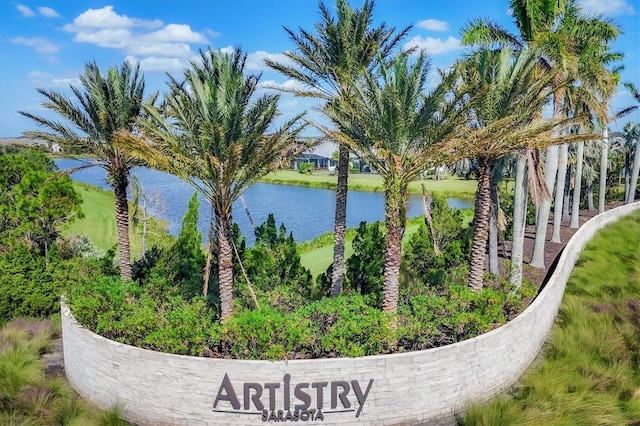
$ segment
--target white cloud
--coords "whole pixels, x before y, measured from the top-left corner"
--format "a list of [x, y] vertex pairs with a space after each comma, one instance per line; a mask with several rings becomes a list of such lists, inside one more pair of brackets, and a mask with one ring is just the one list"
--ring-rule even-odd
[[427, 20], [419, 21], [417, 24], [418, 27], [423, 28], [430, 31], [449, 31], [449, 26], [448, 22], [438, 20], [434, 19], [425, 19]]
[[19, 4], [16, 6], [18, 10], [22, 15], [24, 17], [31, 17], [35, 16], [35, 13], [28, 7], [24, 5], [20, 4]]
[[302, 84], [297, 81], [292, 79], [288, 79], [282, 83], [279, 83], [274, 80], [265, 80], [260, 82], [259, 86], [264, 89], [287, 90], [302, 90], [305, 88]]
[[50, 81], [56, 86], [80, 86], [81, 82], [79, 78], [54, 78]]
[[157, 31], [145, 35], [141, 37], [145, 40], [164, 42], [183, 42], [202, 43], [206, 43], [207, 39], [202, 34], [192, 31], [189, 25], [173, 24], [169, 24]]
[[29, 47], [33, 47], [38, 53], [47, 54], [52, 54], [58, 52], [59, 49], [57, 45], [49, 41], [45, 38], [39, 37], [31, 38], [17, 37], [11, 40], [12, 43], [24, 45]]
[[581, 0], [580, 5], [585, 12], [598, 15], [602, 14], [603, 15], [613, 16], [620, 15], [634, 15], [635, 11], [632, 5], [628, 3], [628, 0]]
[[125, 15], [119, 15], [113, 11], [113, 6], [106, 6], [100, 9], [89, 9], [78, 16], [73, 20], [73, 24], [68, 24], [63, 27], [64, 31], [75, 32], [80, 28], [130, 28], [134, 27], [157, 28], [163, 25], [163, 22], [159, 20], [146, 20], [130, 18]]
[[[107, 6], [101, 9], [89, 9], [75, 18], [72, 23], [64, 26], [64, 30], [75, 34], [74, 41], [93, 44], [102, 47], [122, 50], [126, 55], [144, 57], [162, 57], [185, 58], [194, 55], [189, 43], [207, 43], [206, 37], [201, 33], [192, 30], [189, 25], [172, 23], [164, 25], [162, 21], [157, 20], [153, 21], [133, 18], [118, 14], [113, 10], [113, 6]], [[150, 58], [149, 67], [153, 68], [156, 60]]]
[[38, 10], [41, 15], [50, 18], [55, 18], [60, 17], [60, 16], [54, 9], [47, 7], [39, 7]]
[[27, 74], [27, 76], [36, 87], [67, 87], [71, 85], [77, 86], [81, 85], [79, 78], [75, 77], [70, 78], [66, 77], [55, 76], [49, 73], [41, 71], [33, 71]]
[[77, 33], [74, 39], [75, 41], [89, 43], [108, 48], [125, 48], [132, 40], [132, 34], [128, 29], [122, 28], [107, 28], [96, 31], [81, 31]]
[[188, 44], [180, 43], [141, 43], [128, 46], [126, 49], [129, 54], [144, 56], [155, 56], [176, 57], [183, 58], [191, 56], [194, 54]]
[[234, 47], [230, 45], [224, 47], [219, 49], [220, 52], [222, 53], [229, 54], [233, 53], [234, 49]]
[[188, 65], [188, 60], [195, 56], [191, 44], [208, 44], [205, 34], [218, 34], [209, 29], [204, 32], [196, 31], [186, 24], [172, 23], [165, 24], [159, 20], [145, 20], [118, 14], [112, 6], [106, 6], [100, 9], [88, 9], [79, 15], [70, 23], [63, 26], [63, 30], [75, 34], [74, 41], [92, 44], [105, 48], [116, 49], [123, 51], [129, 61], [138, 61], [142, 70], [153, 72], [169, 72], [173, 70], [181, 70]]
[[213, 30], [211, 29], [206, 29], [205, 32], [212, 38], [216, 38], [221, 36], [221, 33]]
[[140, 69], [145, 72], [170, 72], [181, 71], [188, 65], [188, 61], [177, 58], [159, 57], [148, 57], [141, 59], [141, 60], [133, 56], [128, 56], [124, 59], [131, 64], [140, 63]]
[[247, 54], [246, 68], [249, 70], [264, 70], [268, 68], [264, 61], [267, 58], [276, 62], [284, 64], [289, 64], [290, 62], [288, 58], [284, 54], [280, 53], [271, 53], [264, 51], [259, 50], [255, 52]]
[[410, 40], [404, 45], [405, 49], [416, 48], [419, 50], [425, 50], [430, 54], [435, 55], [458, 50], [462, 49], [460, 42], [460, 40], [454, 37], [450, 36], [445, 40], [430, 37], [423, 38], [418, 35]]

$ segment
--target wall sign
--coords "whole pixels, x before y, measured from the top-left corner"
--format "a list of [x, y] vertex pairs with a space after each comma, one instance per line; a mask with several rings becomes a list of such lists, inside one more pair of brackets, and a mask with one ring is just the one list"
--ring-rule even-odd
[[260, 416], [263, 422], [271, 422], [324, 421], [326, 416], [338, 413], [353, 412], [356, 418], [360, 416], [374, 381], [370, 378], [368, 383], [361, 384], [358, 380], [343, 381], [345, 380], [314, 382], [305, 382], [291, 383], [291, 375], [286, 373], [280, 383], [263, 383], [246, 382], [237, 386], [237, 392], [228, 375], [224, 375], [213, 404], [213, 412]]

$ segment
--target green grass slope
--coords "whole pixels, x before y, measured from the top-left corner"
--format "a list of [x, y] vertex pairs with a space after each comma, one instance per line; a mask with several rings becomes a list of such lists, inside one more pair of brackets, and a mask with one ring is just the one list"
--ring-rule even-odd
[[470, 409], [463, 418], [464, 425], [640, 425], [640, 212], [636, 212], [600, 232], [585, 248], [569, 280], [559, 313], [543, 352], [543, 359], [536, 366], [529, 369], [521, 379], [518, 387], [508, 394], [497, 397], [487, 404]]
[[[82, 208], [84, 217], [76, 220], [67, 226], [63, 231], [63, 236], [83, 235], [89, 238], [93, 244], [101, 250], [105, 251], [117, 244], [117, 231], [115, 217], [115, 202], [113, 193], [84, 183], [74, 182], [74, 188], [83, 199]], [[147, 237], [147, 248], [155, 242], [159, 242], [168, 234], [164, 229], [166, 225], [160, 221], [152, 219], [148, 222], [149, 230]], [[142, 225], [137, 225], [134, 230], [130, 228], [131, 253], [133, 258], [140, 258], [142, 243]]]

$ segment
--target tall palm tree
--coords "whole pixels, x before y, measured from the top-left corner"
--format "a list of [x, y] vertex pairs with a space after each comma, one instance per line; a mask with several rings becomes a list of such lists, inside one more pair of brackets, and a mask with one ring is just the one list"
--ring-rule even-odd
[[[579, 51], [585, 47], [585, 40], [613, 40], [619, 33], [619, 29], [609, 21], [583, 16], [577, 0], [510, 0], [510, 6], [519, 34], [513, 34], [492, 22], [484, 20], [477, 20], [466, 25], [463, 31], [463, 43], [491, 45], [495, 44], [512, 46], [518, 49], [528, 46], [535, 47], [540, 50], [540, 61], [555, 69], [558, 79], [573, 78], [577, 75]], [[550, 206], [550, 200], [547, 196], [539, 207], [533, 258], [531, 264], [543, 267], [543, 257]], [[555, 146], [547, 148], [545, 181], [551, 193], [556, 181], [556, 172], [558, 164], [558, 150]], [[554, 94], [553, 114], [555, 118], [561, 114], [564, 92], [560, 90]], [[555, 204], [555, 215], [558, 216], [563, 207], [561, 202]], [[564, 182], [558, 182], [558, 192], [564, 188]]]
[[388, 61], [379, 58], [379, 68], [359, 82], [352, 96], [333, 100], [327, 107], [326, 111], [331, 120], [338, 125], [338, 131], [320, 127], [327, 136], [337, 139], [372, 165], [382, 177], [385, 196], [385, 252], [383, 309], [387, 312], [396, 312], [398, 301], [402, 240], [406, 223], [409, 183], [429, 167], [439, 163], [445, 153], [439, 147], [448, 147], [451, 140], [459, 140], [458, 130], [463, 122], [463, 109], [460, 104], [463, 94], [450, 91], [452, 76], [444, 76], [444, 81], [430, 93], [424, 95], [430, 66], [426, 55], [421, 51], [414, 60], [404, 51]]
[[[232, 205], [250, 185], [263, 176], [286, 162], [296, 151], [296, 138], [305, 126], [300, 124], [300, 114], [278, 128], [274, 128], [274, 121], [278, 115], [279, 94], [270, 94], [254, 97], [261, 76], [244, 74], [246, 55], [239, 48], [228, 54], [213, 50], [201, 51], [199, 60], [192, 61], [190, 68], [184, 69], [184, 82], [171, 78], [168, 82], [169, 90], [162, 105], [145, 104], [146, 118], [139, 123], [144, 137], [134, 137], [124, 134], [119, 143], [133, 155], [146, 161], [148, 165], [175, 174], [193, 185], [210, 204], [212, 212], [209, 234], [216, 244], [218, 260], [218, 280], [221, 308], [221, 320], [225, 321], [232, 313], [233, 256]], [[203, 289], [203, 295], [207, 293], [213, 241], [209, 241]]]
[[[539, 49], [539, 62], [545, 65], [540, 71], [551, 67], [548, 56], [542, 46], [553, 46], [562, 58], [566, 57], [567, 41], [554, 39], [552, 44], [549, 39], [550, 31], [559, 16], [565, 9], [566, 0], [533, 0], [525, 2], [518, 0], [510, 0], [510, 9], [520, 34], [514, 34], [494, 23], [488, 20], [478, 19], [467, 24], [463, 29], [462, 43], [467, 45], [478, 44], [486, 46], [509, 46], [517, 50], [530, 46]], [[525, 222], [515, 221], [514, 246], [516, 251], [512, 253], [512, 267], [514, 271], [511, 278], [514, 285], [520, 286], [522, 264], [513, 265], [514, 261], [518, 263], [522, 257], [523, 241], [515, 241], [523, 239]], [[540, 198], [534, 197], [540, 204], [538, 211], [540, 216], [538, 222], [544, 221], [546, 230], [546, 221], [548, 217], [548, 208], [545, 204], [548, 193], [547, 189], [541, 193], [536, 189], [546, 184], [529, 179], [529, 183], [534, 189], [533, 193], [544, 195]], [[547, 165], [545, 179], [547, 188], [554, 183], [551, 178], [555, 179], [554, 169], [557, 165], [557, 148], [552, 146], [547, 149]], [[514, 194], [520, 203], [514, 203], [514, 210], [526, 209], [526, 204], [521, 203], [525, 198], [525, 194]], [[538, 158], [538, 154], [527, 152], [527, 160]], [[539, 170], [528, 170], [532, 177], [540, 176]], [[534, 111], [534, 118], [541, 119], [541, 111]], [[522, 191], [526, 189], [520, 185], [516, 185], [516, 191]], [[527, 163], [520, 161], [520, 167], [526, 167]], [[526, 215], [521, 211], [517, 211], [518, 217]], [[536, 161], [531, 163], [539, 167], [540, 163]], [[557, 73], [558, 80], [562, 80], [562, 75]], [[520, 175], [524, 177], [524, 170], [520, 170]], [[560, 97], [554, 95], [554, 101]], [[556, 101], [553, 109], [557, 108]]]
[[131, 279], [131, 269], [129, 235], [129, 218], [127, 194], [130, 172], [136, 163], [132, 157], [114, 145], [114, 140], [118, 132], [133, 132], [142, 107], [145, 84], [144, 78], [139, 72], [139, 65], [133, 66], [125, 61], [119, 68], [111, 67], [104, 76], [95, 62], [86, 63], [84, 72], [80, 77], [81, 87], [71, 86], [73, 98], [56, 91], [37, 89], [46, 99], [42, 105], [62, 118], [61, 122], [23, 111], [19, 112], [46, 130], [24, 132], [24, 136], [42, 139], [83, 153], [93, 158], [83, 166], [74, 170], [94, 166], [101, 167], [106, 171], [108, 183], [113, 187], [115, 198], [115, 209], [118, 237], [120, 275], [124, 279]]
[[[625, 181], [625, 198], [624, 202], [627, 204], [633, 202], [635, 195], [635, 189], [637, 185], [638, 176], [640, 172], [640, 135], [638, 131], [638, 123], [632, 124], [628, 123], [625, 127], [625, 137], [630, 150], [635, 150], [633, 166], [627, 167], [627, 169], [635, 178], [630, 179], [630, 184], [626, 186], [626, 178]], [[627, 114], [639, 108], [640, 108], [640, 90], [631, 82], [625, 82], [624, 85], [629, 91], [637, 104], [626, 108], [616, 114], [619, 117]]]
[[[266, 59], [266, 63], [281, 74], [302, 84], [304, 89], [284, 89], [298, 96], [314, 98], [324, 101], [323, 109], [331, 101], [351, 94], [352, 88], [357, 81], [362, 79], [367, 70], [376, 65], [376, 58], [386, 58], [412, 27], [407, 27], [396, 34], [394, 28], [388, 28], [384, 23], [376, 27], [372, 26], [374, 0], [365, 0], [360, 9], [353, 9], [346, 0], [336, 0], [335, 17], [325, 3], [319, 2], [321, 20], [315, 26], [315, 33], [300, 28], [297, 32], [289, 28], [285, 28], [296, 50], [284, 52], [291, 64]], [[336, 202], [334, 232], [334, 251], [331, 295], [335, 296], [341, 293], [344, 279], [344, 257], [349, 158], [349, 151], [345, 145], [340, 145], [337, 170]]]
[[[567, 89], [554, 94], [554, 116], [565, 114], [575, 114], [566, 104], [567, 91], [581, 92], [582, 102], [587, 104], [590, 111], [600, 123], [606, 122], [606, 99], [609, 95], [613, 75], [605, 68], [611, 62], [619, 59], [618, 54], [608, 52], [607, 43], [617, 37], [620, 31], [612, 22], [598, 17], [584, 16], [578, 3], [573, 0], [565, 1], [563, 10], [559, 13], [557, 21], [546, 34], [542, 33], [537, 42], [546, 52], [551, 64], [574, 84]], [[546, 244], [547, 224], [551, 205], [549, 199], [541, 205], [531, 266], [544, 267], [544, 248]], [[555, 177], [558, 164], [557, 154], [548, 164], [550, 191], [555, 185], [556, 195], [554, 209], [554, 236], [559, 237], [560, 218], [562, 209], [564, 181]], [[566, 147], [561, 147], [561, 155], [564, 161]], [[563, 177], [563, 169], [558, 172], [558, 178]]]
[[624, 130], [625, 140], [626, 138], [629, 153], [633, 153], [633, 163], [628, 167], [630, 178], [630, 183], [626, 188], [624, 204], [629, 204], [634, 201], [640, 170], [640, 123], [634, 123], [630, 122], [625, 125]]
[[475, 204], [469, 284], [473, 289], [481, 288], [483, 283], [490, 203], [490, 175], [496, 161], [510, 153], [523, 151], [529, 148], [538, 148], [556, 144], [573, 137], [569, 135], [550, 134], [550, 130], [557, 130], [573, 121], [579, 122], [580, 118], [556, 118], [548, 120], [534, 120], [535, 113], [541, 110], [553, 92], [562, 88], [563, 83], [552, 69], [545, 73], [540, 73], [538, 60], [540, 53], [533, 49], [525, 49], [515, 52], [508, 47], [497, 50], [481, 49], [473, 54], [465, 61], [458, 64], [458, 71], [463, 84], [474, 86], [477, 95], [469, 112], [464, 150], [476, 159], [478, 166], [478, 185]]

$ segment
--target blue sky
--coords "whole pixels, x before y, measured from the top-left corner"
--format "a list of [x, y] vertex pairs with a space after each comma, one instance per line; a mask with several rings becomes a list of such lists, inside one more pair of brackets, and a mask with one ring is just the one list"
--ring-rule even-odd
[[[140, 61], [149, 90], [163, 90], [167, 72], [178, 75], [199, 50], [208, 46], [218, 49], [240, 46], [248, 53], [247, 69], [251, 72], [262, 72], [262, 82], [267, 85], [283, 85], [292, 84], [283, 77], [267, 69], [262, 62], [264, 58], [282, 59], [282, 52], [293, 47], [282, 27], [312, 29], [318, 18], [317, 2], [312, 0], [188, 0], [180, 2], [163, 0], [35, 0], [0, 0], [0, 137], [19, 136], [23, 131], [33, 129], [33, 124], [18, 114], [19, 109], [48, 116], [40, 104], [43, 100], [35, 88], [43, 88], [67, 92], [69, 84], [76, 84], [86, 62], [95, 60], [103, 70], [126, 60]], [[416, 46], [426, 49], [431, 55], [434, 66], [445, 68], [465, 51], [459, 43], [461, 25], [477, 17], [489, 18], [515, 31], [505, 0], [376, 0], [375, 24], [383, 22], [397, 28], [415, 25], [405, 41], [405, 47]], [[631, 81], [640, 87], [640, 0], [581, 0], [583, 10], [593, 14], [602, 14], [618, 23], [625, 32], [612, 47], [625, 54], [623, 81]], [[280, 100], [283, 118], [307, 109], [310, 119], [320, 119], [312, 102], [286, 95]], [[621, 86], [611, 103], [614, 110], [633, 104], [630, 94]], [[640, 121], [640, 111], [611, 124], [612, 129], [620, 128], [629, 120]], [[362, 4], [361, 0], [351, 1], [356, 8]]]

